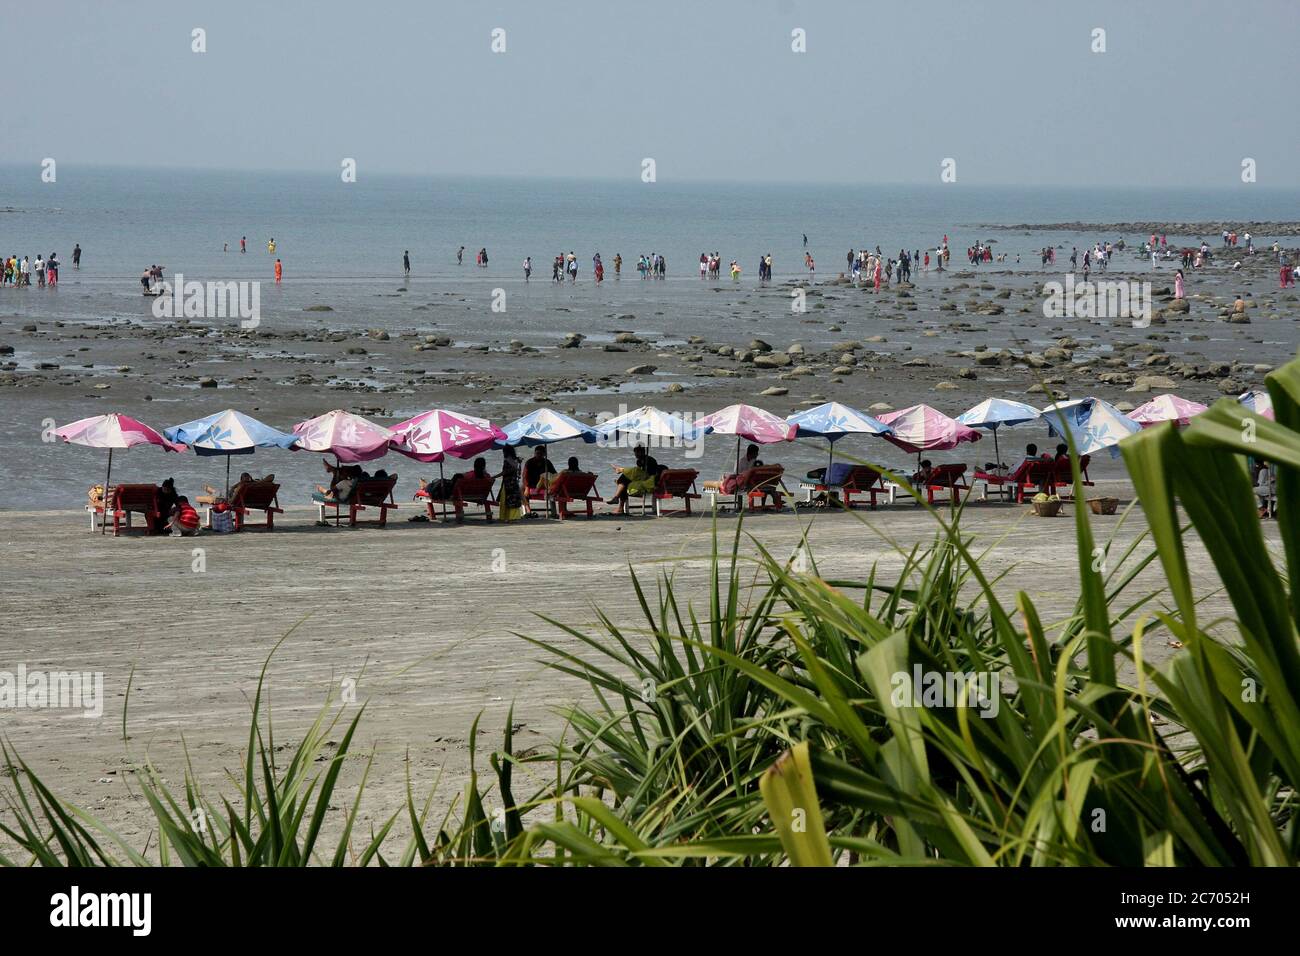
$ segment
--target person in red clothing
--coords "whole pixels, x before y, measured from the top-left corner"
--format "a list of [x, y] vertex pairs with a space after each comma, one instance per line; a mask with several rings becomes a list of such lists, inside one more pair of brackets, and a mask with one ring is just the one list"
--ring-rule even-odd
[[185, 496], [179, 496], [171, 512], [171, 520], [168, 527], [173, 535], [186, 536], [193, 536], [197, 534], [200, 522], [198, 514]]
[[282, 276], [282, 265], [281, 260], [277, 257], [274, 267], [275, 282], [277, 283], [281, 282]]

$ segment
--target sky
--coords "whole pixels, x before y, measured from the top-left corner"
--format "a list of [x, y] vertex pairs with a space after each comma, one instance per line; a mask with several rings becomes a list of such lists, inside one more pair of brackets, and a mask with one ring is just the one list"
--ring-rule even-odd
[[[47, 0], [20, 35], [4, 31], [4, 71], [11, 94], [0, 129], [0, 164], [37, 167], [48, 156], [60, 164], [331, 171], [354, 158], [358, 177], [371, 173], [602, 178], [641, 177], [644, 158], [654, 159], [657, 180], [937, 183], [949, 158], [959, 183], [1232, 188], [1240, 184], [1243, 159], [1252, 158], [1260, 185], [1300, 188], [1300, 126], [1294, 115], [1295, 60], [1300, 39], [1300, 5], [1294, 0], [1145, 0], [895, 0], [565, 0], [436, 0], [227, 2]], [[195, 28], [206, 31], [206, 53], [192, 52]], [[804, 30], [806, 52], [793, 51], [793, 30]], [[492, 52], [495, 29], [504, 30], [505, 52]], [[1094, 52], [1094, 29], [1104, 29], [1105, 52]]]

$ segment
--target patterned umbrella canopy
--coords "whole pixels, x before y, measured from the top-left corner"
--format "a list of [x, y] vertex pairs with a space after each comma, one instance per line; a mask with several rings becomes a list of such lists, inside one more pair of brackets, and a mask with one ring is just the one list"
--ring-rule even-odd
[[464, 459], [481, 453], [507, 437], [505, 432], [484, 419], [435, 408], [395, 425], [392, 429], [391, 449], [421, 462], [440, 462], [448, 455]]
[[902, 449], [918, 454], [923, 451], [952, 449], [960, 443], [978, 441], [982, 436], [974, 429], [962, 424], [928, 405], [921, 404], [881, 415], [880, 420], [894, 431], [885, 438]]
[[1090, 454], [1109, 448], [1113, 459], [1119, 456], [1118, 441], [1141, 430], [1141, 425], [1105, 401], [1094, 397], [1049, 405], [1042, 409], [1042, 414], [1049, 427], [1049, 434], [1054, 437], [1072, 436], [1076, 453], [1080, 455]]
[[392, 431], [365, 418], [340, 410], [335, 410], [295, 425], [293, 431], [297, 439], [295, 449], [333, 454], [342, 462], [360, 462], [376, 459], [386, 454], [393, 435]]
[[548, 408], [540, 408], [535, 411], [501, 427], [506, 437], [498, 440], [497, 444], [534, 446], [578, 438], [588, 443], [596, 442], [597, 436], [595, 429], [568, 416]]
[[609, 438], [620, 432], [648, 438], [690, 441], [701, 437], [709, 431], [708, 426], [693, 425], [679, 415], [662, 411], [652, 406], [644, 406], [596, 425], [595, 430], [600, 438]]
[[184, 445], [169, 440], [152, 428], [130, 417], [116, 413], [110, 413], [82, 419], [56, 429], [53, 434], [67, 442], [91, 447], [115, 449], [128, 448], [143, 444], [157, 445], [169, 451], [184, 452]]
[[760, 408], [744, 404], [734, 404], [696, 420], [697, 426], [708, 428], [712, 433], [736, 436], [761, 445], [793, 440], [797, 432], [796, 425]]
[[989, 398], [956, 417], [955, 421], [966, 426], [994, 431], [1002, 426], [1013, 426], [1037, 420], [1041, 417], [1039, 411], [1034, 407], [1024, 403], [998, 398]]
[[1144, 428], [1166, 421], [1174, 421], [1180, 426], [1186, 426], [1191, 418], [1207, 410], [1207, 406], [1199, 403], [1184, 399], [1172, 394], [1161, 394], [1133, 410], [1128, 416]]
[[198, 455], [214, 455], [251, 454], [259, 447], [291, 448], [298, 440], [298, 436], [280, 431], [258, 420], [232, 409], [228, 409], [209, 416], [165, 429], [164, 434], [167, 439], [187, 445]]
[[789, 416], [786, 421], [796, 426], [798, 437], [823, 437], [832, 442], [847, 435], [854, 434], [883, 435], [891, 432], [890, 428], [880, 420], [851, 407], [834, 402], [829, 402]]

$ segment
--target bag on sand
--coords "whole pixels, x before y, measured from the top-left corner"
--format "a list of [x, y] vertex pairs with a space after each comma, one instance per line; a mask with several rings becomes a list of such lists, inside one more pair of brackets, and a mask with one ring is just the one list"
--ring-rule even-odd
[[234, 530], [234, 524], [233, 513], [228, 510], [214, 510], [211, 512], [210, 521], [210, 527], [213, 532], [218, 533], [232, 533]]

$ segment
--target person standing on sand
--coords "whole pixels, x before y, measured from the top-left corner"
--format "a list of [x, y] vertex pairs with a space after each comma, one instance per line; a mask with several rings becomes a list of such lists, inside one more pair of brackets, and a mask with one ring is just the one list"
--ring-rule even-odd
[[73, 264], [74, 270], [79, 269], [79, 267], [81, 256], [81, 247], [77, 244], [75, 244], [73, 252]]
[[410, 272], [410, 266], [409, 249], [404, 251], [403, 259], [404, 275], [409, 278]]
[[1174, 290], [1174, 299], [1179, 300], [1184, 299], [1184, 274], [1182, 269], [1178, 269], [1175, 275]]
[[282, 277], [282, 265], [281, 260], [277, 257], [274, 267], [274, 277], [277, 284], [281, 283]]

